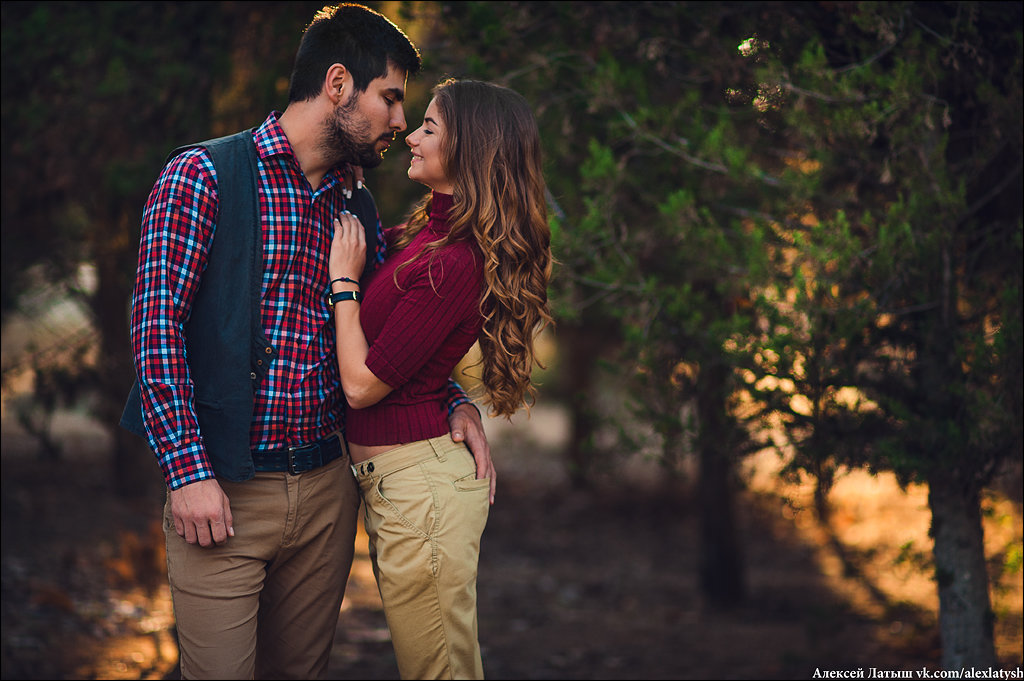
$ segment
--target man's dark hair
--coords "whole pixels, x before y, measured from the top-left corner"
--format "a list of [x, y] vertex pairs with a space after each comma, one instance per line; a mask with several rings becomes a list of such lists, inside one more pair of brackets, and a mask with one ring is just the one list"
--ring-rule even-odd
[[317, 13], [306, 29], [298, 49], [290, 83], [289, 102], [307, 101], [319, 96], [328, 67], [336, 63], [343, 64], [353, 77], [356, 92], [363, 92], [373, 79], [385, 76], [390, 62], [412, 76], [419, 71], [421, 64], [420, 54], [407, 36], [394, 24], [380, 13], [358, 4], [345, 3], [325, 7]]

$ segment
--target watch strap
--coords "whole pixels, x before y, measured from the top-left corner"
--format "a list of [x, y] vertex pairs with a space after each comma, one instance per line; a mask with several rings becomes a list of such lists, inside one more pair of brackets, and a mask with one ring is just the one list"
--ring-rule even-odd
[[351, 300], [358, 302], [362, 301], [362, 295], [360, 291], [344, 291], [336, 293], [332, 293], [328, 295], [328, 301], [331, 307], [332, 307], [339, 302]]

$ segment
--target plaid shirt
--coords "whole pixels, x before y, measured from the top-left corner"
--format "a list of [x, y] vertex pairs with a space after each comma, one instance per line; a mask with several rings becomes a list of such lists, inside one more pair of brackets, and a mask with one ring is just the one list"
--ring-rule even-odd
[[[324, 299], [329, 290], [327, 259], [333, 235], [333, 217], [346, 208], [342, 189], [343, 173], [334, 167], [314, 191], [309, 185], [274, 112], [254, 134], [259, 161], [259, 198], [263, 235], [263, 274], [261, 290], [261, 320], [270, 342], [280, 353], [256, 392], [250, 442], [252, 449], [273, 450], [316, 441], [344, 427], [345, 404], [335, 357], [335, 332], [331, 311]], [[206, 265], [216, 226], [217, 200], [215, 171], [207, 152], [199, 147], [178, 155], [166, 165], [145, 204], [131, 322], [132, 340], [150, 446], [155, 452], [171, 489], [215, 475], [204, 448], [194, 406], [194, 393], [184, 349], [183, 330]], [[455, 383], [449, 383], [449, 410], [469, 400]], [[377, 218], [376, 264], [384, 261], [385, 241]]]

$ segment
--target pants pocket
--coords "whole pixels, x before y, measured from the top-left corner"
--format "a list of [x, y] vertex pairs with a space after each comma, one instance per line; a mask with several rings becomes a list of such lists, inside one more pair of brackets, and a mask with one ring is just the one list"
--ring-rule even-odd
[[475, 471], [468, 475], [457, 479], [452, 483], [456, 490], [462, 492], [471, 492], [485, 490], [489, 492], [490, 486], [490, 478], [475, 479]]
[[436, 493], [430, 480], [420, 465], [415, 465], [385, 476], [376, 481], [373, 493], [374, 502], [374, 510], [384, 518], [389, 518], [419, 535], [427, 537], [434, 533], [437, 524], [436, 501]]

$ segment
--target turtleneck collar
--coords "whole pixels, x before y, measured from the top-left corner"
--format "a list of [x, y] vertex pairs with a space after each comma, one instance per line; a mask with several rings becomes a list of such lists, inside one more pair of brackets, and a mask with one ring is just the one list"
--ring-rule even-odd
[[433, 232], [440, 234], [446, 234], [449, 230], [449, 214], [454, 202], [452, 195], [440, 193], [436, 191], [432, 193], [432, 200], [429, 221], [427, 227]]

